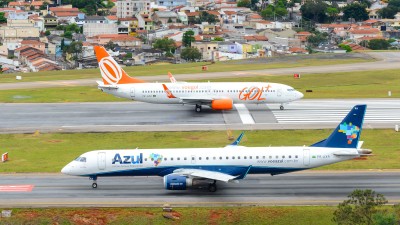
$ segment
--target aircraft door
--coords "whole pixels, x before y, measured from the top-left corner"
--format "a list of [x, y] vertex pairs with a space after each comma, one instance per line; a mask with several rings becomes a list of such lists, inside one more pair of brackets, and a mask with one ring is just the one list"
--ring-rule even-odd
[[132, 88], [130, 90], [130, 95], [133, 100], [135, 97], [135, 90], [136, 89]]
[[104, 152], [99, 152], [98, 155], [98, 169], [100, 170], [104, 170], [106, 167], [106, 153]]
[[304, 149], [303, 152], [303, 160], [304, 166], [309, 166], [310, 164], [310, 150], [308, 149]]
[[282, 92], [283, 92], [281, 88], [278, 88], [277, 91], [277, 97], [281, 97], [282, 96]]
[[191, 157], [191, 162], [192, 164], [196, 164], [196, 157], [197, 156], [193, 155]]

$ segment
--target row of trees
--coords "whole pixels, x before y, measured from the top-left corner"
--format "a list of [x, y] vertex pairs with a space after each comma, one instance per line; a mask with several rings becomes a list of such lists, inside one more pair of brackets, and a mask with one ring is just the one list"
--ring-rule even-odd
[[302, 14], [303, 20], [310, 21], [314, 24], [315, 23], [321, 23], [332, 22], [336, 21], [338, 16], [341, 11], [343, 11], [343, 19], [347, 21], [363, 21], [368, 19], [368, 13], [365, 9], [368, 7], [369, 1], [362, 1], [353, 3], [346, 6], [342, 8], [339, 7], [336, 2], [332, 2], [329, 6], [325, 1], [319, 0], [307, 0], [300, 9]]

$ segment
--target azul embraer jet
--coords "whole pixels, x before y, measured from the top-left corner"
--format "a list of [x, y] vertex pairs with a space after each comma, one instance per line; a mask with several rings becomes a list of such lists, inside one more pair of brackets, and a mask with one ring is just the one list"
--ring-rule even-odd
[[[244, 178], [249, 174], [268, 174], [275, 175], [313, 168], [359, 157], [362, 155], [371, 153], [371, 151], [360, 149], [359, 140], [362, 129], [363, 120], [367, 105], [356, 105], [342, 121], [328, 138], [310, 146], [290, 147], [249, 147], [239, 146], [237, 141], [232, 144], [222, 148], [190, 148], [168, 149], [145, 149], [123, 150], [98, 150], [85, 153], [64, 167], [61, 172], [68, 175], [85, 176], [93, 180], [92, 188], [97, 188], [96, 177], [115, 176], [160, 176], [164, 178], [164, 187], [169, 190], [184, 190], [188, 187], [201, 183], [206, 183], [210, 191], [214, 192], [217, 188], [216, 182], [233, 182]], [[242, 135], [238, 138], [239, 142]]]
[[204, 105], [208, 106], [215, 110], [229, 110], [233, 108], [233, 104], [237, 103], [252, 104], [265, 104], [273, 103], [280, 104], [280, 110], [284, 109], [283, 104], [298, 100], [304, 97], [302, 93], [287, 85], [277, 83], [255, 82], [178, 82], [164, 83], [146, 83], [145, 81], [135, 78], [129, 76], [107, 52], [102, 46], [95, 46], [94, 48], [102, 77], [102, 81], [98, 81], [98, 88], [107, 93], [123, 98], [144, 102], [162, 104], [180, 104], [195, 105], [195, 111], [199, 113]]

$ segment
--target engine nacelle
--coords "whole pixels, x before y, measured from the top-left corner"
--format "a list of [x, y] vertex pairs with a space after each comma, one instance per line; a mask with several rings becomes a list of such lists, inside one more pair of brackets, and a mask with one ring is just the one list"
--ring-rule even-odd
[[216, 100], [212, 100], [211, 104], [211, 108], [215, 110], [231, 110], [233, 106], [233, 102], [232, 99], [218, 99]]
[[190, 178], [186, 178], [188, 177], [177, 175], [172, 174], [164, 176], [164, 187], [168, 190], [186, 190], [186, 188], [192, 186], [193, 184], [193, 180]]

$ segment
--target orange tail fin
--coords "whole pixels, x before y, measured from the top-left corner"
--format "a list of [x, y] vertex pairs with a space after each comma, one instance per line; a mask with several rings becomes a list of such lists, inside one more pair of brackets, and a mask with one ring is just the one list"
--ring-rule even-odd
[[145, 83], [145, 81], [131, 77], [123, 70], [120, 66], [108, 53], [104, 47], [100, 46], [94, 46], [94, 50], [96, 55], [102, 77], [103, 83], [106, 85], [124, 84], [135, 83]]

